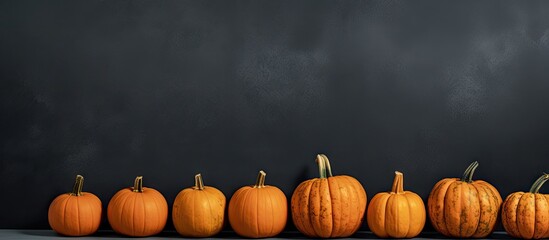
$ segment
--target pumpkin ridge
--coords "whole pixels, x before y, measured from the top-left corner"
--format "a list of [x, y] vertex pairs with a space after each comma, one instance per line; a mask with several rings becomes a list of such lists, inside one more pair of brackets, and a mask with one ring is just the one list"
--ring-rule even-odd
[[63, 206], [64, 206], [63, 209], [63, 226], [66, 230], [67, 226], [67, 215], [66, 217], [67, 213], [67, 208], [68, 202], [70, 199], [70, 197], [66, 197]]
[[534, 209], [533, 207], [534, 211], [533, 212], [534, 216], [533, 217], [534, 221], [534, 225], [532, 237], [533, 239], [536, 234], [536, 221], [537, 215], [535, 210], [537, 206], [536, 207], [537, 203], [536, 197], [534, 192], [533, 196], [534, 198]]
[[[509, 224], [507, 225], [511, 228], [507, 231], [513, 236], [516, 237], [520, 237], [521, 235], [518, 229], [518, 225], [516, 213], [518, 209], [518, 205], [523, 192], [517, 192], [519, 193], [514, 193], [509, 196], [510, 200], [506, 203], [511, 206], [509, 207], [509, 211], [505, 211], [507, 208], [507, 206], [504, 210], [505, 212], [506, 218]], [[514, 204], [516, 201], [516, 205]]]
[[132, 235], [136, 236], [136, 229], [135, 224], [136, 224], [135, 209], [136, 196], [134, 196], [130, 194], [129, 197], [133, 202], [133, 207], [130, 209], [134, 209], [134, 211], [131, 211], [131, 216], [133, 216], [129, 219], [131, 219], [131, 227], [132, 225], [131, 231]]
[[484, 205], [483, 202], [482, 198], [486, 198], [486, 195], [482, 195], [480, 188], [484, 191], [484, 194], [487, 194], [484, 186], [480, 185], [472, 184], [473, 188], [477, 191], [477, 195], [479, 200], [479, 218], [478, 220], [476, 229], [472, 236], [475, 237], [481, 237], [476, 235], [481, 233], [484, 234], [484, 228], [482, 228], [482, 226], [487, 225], [491, 222], [492, 216], [493, 215], [490, 215], [487, 223], [483, 221], [486, 214], [485, 213], [486, 207], [490, 208], [487, 210], [491, 210], [491, 206], [489, 198], [488, 197], [488, 202], [489, 202], [488, 206]]
[[[543, 222], [544, 219], [548, 219], [549, 215], [549, 211], [545, 211], [541, 210], [538, 214], [537, 210], [540, 209], [548, 209], [548, 205], [547, 200], [543, 195], [544, 194], [539, 194], [539, 193], [535, 195], [536, 200], [536, 204], [538, 201], [545, 203], [541, 205], [541, 207], [536, 206], [536, 217], [535, 221], [536, 223]], [[539, 231], [541, 232], [539, 232], [534, 234], [534, 238], [539, 239], [537, 238], [541, 238], [545, 235], [549, 228], [549, 225], [542, 225], [541, 227], [545, 228]], [[539, 214], [544, 214], [540, 217]], [[538, 217], [540, 218], [539, 220], [538, 222]]]
[[[332, 228], [331, 237], [336, 236], [340, 234], [341, 230], [341, 218], [340, 214], [341, 210], [341, 199], [339, 189], [339, 183], [332, 177], [328, 179], [329, 191], [331, 200], [332, 214]], [[336, 208], [334, 198], [336, 198], [339, 206], [338, 210]], [[332, 193], [332, 189], [335, 189], [334, 193], [338, 195], [333, 197]], [[340, 219], [336, 219], [337, 216]], [[336, 209], [337, 210], [335, 212], [334, 209]], [[336, 212], [338, 213], [336, 217]]]
[[[307, 222], [305, 217], [301, 216], [301, 211], [307, 206], [302, 204], [305, 203], [309, 203], [310, 195], [312, 190], [312, 183], [316, 180], [312, 179], [306, 181], [301, 184], [303, 184], [300, 190], [296, 196], [301, 196], [301, 191], [305, 193], [307, 192], [305, 202], [298, 198], [299, 214], [296, 214], [301, 223], [302, 231], [306, 232], [308, 236], [314, 236], [315, 233], [313, 228], [310, 216], [307, 214], [302, 214], [307, 217], [308, 221]], [[312, 233], [311, 233], [310, 229], [313, 229]]]
[[[446, 225], [442, 223], [445, 217], [445, 205], [440, 206], [440, 210], [435, 209], [440, 203], [440, 202], [444, 203], [445, 201], [446, 192], [448, 188], [451, 183], [452, 179], [442, 179], [436, 183], [428, 198], [427, 205], [429, 217], [430, 222], [436, 230], [440, 232], [444, 235], [448, 235], [448, 231]], [[441, 195], [443, 199], [439, 199]], [[440, 192], [443, 190], [444, 188], [444, 192]]]
[[[259, 225], [259, 202], [260, 202], [259, 198], [259, 194], [256, 193], [260, 190], [252, 191], [254, 190], [249, 190], [254, 192], [252, 192], [252, 193], [256, 200], [256, 204], [255, 217], [256, 235], [257, 236], [258, 236], [260, 232]], [[246, 196], [249, 197], [249, 196], [250, 195]]]
[[[335, 224], [334, 219], [333, 206], [333, 201], [332, 199], [330, 182], [328, 179], [329, 178], [333, 177], [331, 176], [330, 176], [327, 178], [326, 182], [328, 190], [327, 192], [328, 194], [328, 198], [330, 201], [329, 208], [330, 206], [331, 218], [331, 226], [329, 236], [332, 237], [333, 237]], [[326, 165], [329, 166], [329, 165], [328, 161]]]
[[[128, 198], [124, 198], [122, 203], [121, 206], [122, 206], [119, 211], [119, 213], [118, 222], [122, 222], [123, 217], [121, 216], [124, 215], [124, 211], [126, 202], [127, 202]], [[121, 196], [126, 194], [124, 191]], [[121, 230], [117, 230], [120, 231], [122, 234], [122, 231]], [[125, 234], [124, 232], [123, 234]]]
[[453, 236], [452, 237], [456, 236], [456, 234], [454, 234], [454, 229], [450, 229], [447, 224], [447, 218], [450, 218], [450, 213], [448, 208], [451, 206], [451, 203], [449, 199], [449, 192], [454, 191], [456, 190], [450, 188], [455, 188], [455, 186], [453, 186], [455, 183], [455, 181], [450, 183], [446, 192], [444, 196], [444, 200], [443, 209], [444, 217], [443, 224], [446, 226], [449, 236]]
[[140, 194], [140, 198], [143, 208], [143, 217], [144, 221], [143, 222], [142, 235], [145, 235], [145, 231], [147, 228], [146, 224], [147, 224], [146, 218], [147, 219], [146, 215], [146, 211], [145, 202], [142, 194]]
[[[517, 227], [517, 231], [518, 231], [520, 237], [522, 238], [526, 238], [524, 233], [522, 232], [520, 227], [519, 225], [519, 221], [522, 222], [519, 217], [519, 215], [518, 213], [516, 219], [515, 223]], [[522, 195], [521, 195], [518, 202], [517, 208], [517, 212], [521, 210], [523, 209], [519, 209], [521, 205], [521, 202], [524, 197], [526, 194], [526, 193]]]
[[474, 236], [480, 229], [481, 231], [480, 225], [481, 227], [481, 222], [483, 213], [482, 211], [484, 208], [482, 200], [481, 202], [480, 194], [479, 190], [476, 187], [474, 183], [472, 183], [470, 189], [473, 189], [477, 194], [477, 198], [474, 200], [478, 200], [479, 206], [479, 214], [477, 222], [475, 226], [475, 228], [471, 236]]
[[356, 201], [352, 203], [357, 207], [359, 208], [358, 211], [352, 212], [354, 211], [349, 211], [354, 214], [354, 220], [355, 225], [349, 225], [351, 226], [351, 230], [349, 233], [351, 234], [343, 234], [348, 236], [343, 236], [346, 237], [352, 235], [360, 225], [360, 216], [361, 218], [359, 210], [360, 212], [359, 194], [356, 188], [355, 187], [355, 183], [351, 181], [351, 178], [344, 175], [342, 179], [345, 179], [350, 187], [351, 191], [354, 195], [351, 199], [357, 200]]
[[[403, 195], [406, 200], [408, 208], [409, 216], [407, 220], [408, 224], [406, 225], [410, 226], [410, 223], [411, 219], [409, 219], [413, 217], [413, 215], [412, 210], [408, 196], [407, 197], [405, 192], [404, 195]], [[408, 236], [410, 233], [411, 228], [409, 226], [405, 235], [404, 233], [404, 237], [408, 237]], [[403, 183], [403, 178], [402, 181]], [[403, 186], [402, 187], [403, 189]]]
[[[216, 216], [217, 218], [216, 214], [214, 214], [211, 202], [212, 198], [211, 194], [209, 192], [205, 191], [201, 191], [202, 195], [206, 195], [205, 199], [206, 198], [207, 199], [209, 212], [210, 212], [210, 216]], [[216, 224], [213, 218], [208, 218], [210, 223], [209, 226], [208, 232], [212, 232], [214, 229], [212, 228], [214, 228]], [[202, 182], [203, 189], [205, 189]]]
[[481, 185], [485, 188], [486, 194], [489, 194], [489, 204], [491, 211], [495, 212], [497, 214], [490, 214], [490, 218], [489, 233], [487, 234], [491, 234], [492, 230], [497, 222], [500, 215], [501, 202], [496, 197], [492, 197], [490, 196], [495, 196], [494, 193], [491, 188]]
[[[450, 230], [449, 230], [447, 225], [446, 224], [446, 217], [447, 213], [446, 204], [448, 193], [449, 188], [453, 183], [451, 179], [448, 183], [444, 182], [446, 183], [441, 184], [441, 189], [438, 190], [442, 192], [442, 186], [447, 186], [444, 190], [443, 194], [442, 203], [440, 216], [440, 222], [436, 221], [438, 222], [438, 226], [441, 227], [441, 232], [446, 233], [447, 236], [451, 236]], [[441, 194], [442, 193], [438, 193], [437, 195]]]
[[[91, 219], [95, 219], [93, 214], [93, 210], [91, 205], [92, 204], [88, 203], [87, 204], [91, 217]], [[91, 227], [92, 227], [93, 230], [93, 223]]]
[[[79, 236], [81, 232], [81, 221], [79, 220], [80, 212], [79, 198], [77, 197], [76, 198], [76, 209], [77, 229], [78, 229], [77, 232]], [[81, 192], [81, 188], [82, 188], [81, 185], [79, 191]], [[81, 196], [81, 194], [80, 192], [80, 195], [76, 195], [79, 196]]]

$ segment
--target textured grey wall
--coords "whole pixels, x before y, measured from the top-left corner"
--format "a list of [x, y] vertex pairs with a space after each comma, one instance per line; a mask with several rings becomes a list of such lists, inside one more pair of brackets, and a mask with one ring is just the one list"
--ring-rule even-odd
[[426, 198], [432, 186], [442, 177], [458, 177], [471, 161], [478, 160], [481, 164], [475, 176], [492, 182], [504, 197], [512, 191], [525, 190], [544, 171], [549, 171], [549, 1], [76, 1], [0, 1], [0, 185], [2, 213], [0, 217], [0, 228], [47, 228], [47, 206], [56, 195], [70, 190], [76, 173], [86, 176], [85, 190], [95, 192], [105, 204], [116, 191], [132, 184], [135, 175], [145, 175], [145, 184], [161, 191], [171, 204], [178, 191], [193, 184], [193, 174], [202, 172], [206, 184], [218, 187], [229, 197], [240, 186], [253, 183], [258, 170], [263, 169], [268, 173], [267, 182], [280, 187], [289, 196], [300, 181], [317, 176], [315, 154], [322, 151], [331, 157], [335, 173], [353, 175], [363, 183], [370, 198], [376, 193], [390, 189], [394, 169], [405, 173], [405, 187]]

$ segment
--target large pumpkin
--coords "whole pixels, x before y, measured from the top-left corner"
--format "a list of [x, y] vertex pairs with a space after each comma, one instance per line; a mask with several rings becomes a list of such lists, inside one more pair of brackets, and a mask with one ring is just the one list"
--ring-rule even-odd
[[168, 206], [166, 201], [162, 194], [155, 189], [143, 187], [143, 181], [142, 176], [138, 176], [135, 180], [133, 188], [126, 188], [119, 191], [113, 196], [108, 205], [107, 214], [108, 220], [113, 230], [124, 235], [136, 237], [142, 237], [154, 235], [162, 231], [166, 223], [168, 215]]
[[260, 171], [255, 185], [251, 186], [245, 186], [236, 191], [230, 199], [228, 211], [230, 225], [238, 235], [251, 238], [261, 238], [272, 237], [279, 234], [285, 227], [287, 220], [287, 200], [283, 192], [275, 186], [264, 185], [266, 173], [264, 171]]
[[225, 205], [226, 200], [224, 194], [216, 188], [204, 185], [201, 174], [195, 175], [195, 186], [187, 188], [181, 191], [176, 197], [173, 204], [172, 219], [177, 232], [183, 236], [190, 237], [209, 237], [218, 233], [223, 229]]
[[359, 181], [350, 176], [343, 175], [337, 176], [333, 176], [328, 158], [322, 154], [318, 154], [316, 160], [319, 168], [320, 178], [309, 179], [301, 183], [295, 190], [291, 199], [291, 206], [292, 218], [295, 225], [300, 232], [309, 237], [322, 238], [327, 238], [348, 237], [357, 231], [362, 223], [367, 203], [367, 196], [365, 191]]
[[533, 184], [529, 192], [516, 192], [511, 194], [506, 198], [502, 208], [502, 222], [504, 227], [508, 234], [516, 238], [531, 239], [549, 238], [549, 195], [544, 195], [539, 193], [539, 190], [544, 183], [549, 179], [549, 174], [544, 174]]
[[68, 236], [83, 236], [95, 233], [98, 229], [101, 221], [102, 205], [100, 199], [94, 194], [87, 192], [82, 192], [83, 183], [84, 177], [78, 174], [72, 192], [60, 195], [53, 200], [49, 207], [48, 214], [48, 220], [51, 227], [57, 233]]
[[376, 194], [371, 200], [367, 212], [367, 220], [370, 230], [379, 237], [384, 238], [390, 237], [395, 238], [412, 238], [418, 235], [423, 228], [426, 220], [426, 212], [424, 203], [420, 196], [413, 192], [403, 190], [403, 174], [397, 171], [393, 183], [391, 192], [384, 192]]
[[434, 187], [431, 192], [428, 199], [428, 210], [430, 219], [432, 224], [436, 230], [446, 236], [457, 238], [482, 238], [488, 236], [494, 229], [502, 201], [501, 197], [496, 188], [487, 182], [480, 180], [472, 180], [473, 173], [478, 166], [478, 162], [473, 162], [465, 171], [462, 178], [448, 178], [440, 180]]

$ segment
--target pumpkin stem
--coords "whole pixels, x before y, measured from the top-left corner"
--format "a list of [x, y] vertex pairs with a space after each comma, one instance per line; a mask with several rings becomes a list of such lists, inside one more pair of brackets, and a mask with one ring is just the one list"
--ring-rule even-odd
[[137, 176], [134, 182], [133, 192], [137, 192], [142, 193], [143, 191], [143, 176]]
[[545, 173], [535, 181], [530, 190], [530, 193], [539, 193], [539, 191], [542, 186], [545, 182], [549, 180], [549, 174]]
[[75, 196], [82, 196], [83, 181], [84, 179], [82, 175], [77, 175], [76, 177], [75, 184], [74, 184], [72, 192], [71, 191], [70, 195]]
[[204, 189], [204, 184], [200, 173], [195, 175], [195, 189], [202, 190]]
[[471, 183], [472, 181], [472, 177], [474, 173], [474, 172], [479, 165], [477, 161], [476, 161], [472, 163], [471, 163], [467, 169], [465, 171], [461, 179], [461, 181]]
[[327, 177], [326, 168], [326, 162], [322, 156], [324, 154], [318, 154], [316, 160], [317, 163], [319, 168], [319, 172], [320, 178], [325, 178]]
[[260, 188], [265, 187], [265, 182], [266, 174], [262, 169], [261, 172], [260, 170], [257, 178], [256, 183], [254, 186], [254, 188]]
[[327, 177], [331, 177], [333, 176], [332, 173], [331, 166], [329, 161], [326, 155], [324, 154], [320, 154], [324, 161], [327, 173]]
[[404, 192], [403, 187], [403, 175], [401, 172], [397, 171], [395, 171], [395, 176], [392, 187], [392, 193], [396, 193], [399, 194]]

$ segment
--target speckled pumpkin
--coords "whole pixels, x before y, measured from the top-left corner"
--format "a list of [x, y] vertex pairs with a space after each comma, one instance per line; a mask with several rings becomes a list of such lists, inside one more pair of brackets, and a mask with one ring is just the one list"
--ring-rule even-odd
[[549, 174], [544, 174], [533, 184], [529, 192], [516, 192], [509, 195], [503, 204], [502, 211], [502, 222], [505, 229], [508, 234], [516, 238], [531, 239], [549, 238], [549, 195], [540, 194], [539, 191], [544, 183], [549, 180]]
[[502, 201], [501, 197], [496, 188], [487, 182], [480, 180], [472, 180], [473, 173], [478, 166], [478, 162], [473, 162], [465, 171], [462, 178], [447, 178], [440, 181], [435, 185], [430, 194], [428, 200], [428, 210], [430, 219], [432, 224], [436, 230], [446, 236], [456, 238], [483, 238], [492, 233], [496, 224]]
[[292, 196], [291, 203], [292, 218], [295, 225], [300, 232], [309, 237], [318, 238], [329, 238], [348, 237], [355, 233], [360, 227], [362, 223], [367, 203], [367, 196], [365, 191], [359, 181], [350, 176], [343, 175], [337, 176], [333, 176], [328, 158], [323, 154], [318, 154], [316, 160], [319, 168], [320, 178], [309, 179], [301, 183], [295, 190]]

